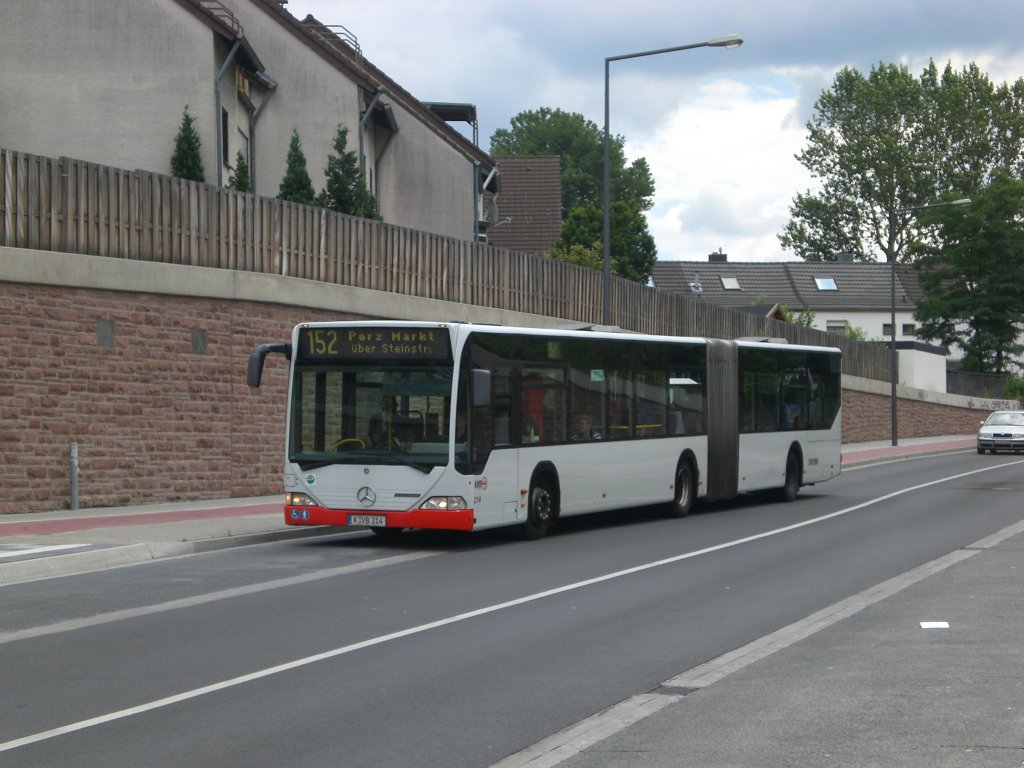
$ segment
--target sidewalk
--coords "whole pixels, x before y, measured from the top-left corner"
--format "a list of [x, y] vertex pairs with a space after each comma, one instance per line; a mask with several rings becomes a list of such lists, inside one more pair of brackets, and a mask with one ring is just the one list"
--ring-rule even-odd
[[[0, 586], [58, 576], [84, 573], [143, 561], [293, 537], [321, 535], [336, 532], [330, 528], [288, 527], [284, 522], [281, 496], [158, 504], [146, 506], [0, 515]], [[843, 466], [974, 448], [974, 435], [908, 439], [896, 446], [883, 442], [845, 445], [842, 451]]]
[[333, 532], [324, 528], [289, 527], [284, 524], [282, 496], [158, 504], [144, 506], [17, 514], [0, 516], [0, 586], [60, 576], [78, 574], [157, 559], [271, 541], [282, 538], [320, 535]]
[[495, 764], [494, 768], [722, 768], [755, 767], [836, 768], [1024, 768], [1024, 655], [1020, 652], [1024, 626], [1024, 521], [880, 584], [667, 681], [650, 692], [626, 700]]

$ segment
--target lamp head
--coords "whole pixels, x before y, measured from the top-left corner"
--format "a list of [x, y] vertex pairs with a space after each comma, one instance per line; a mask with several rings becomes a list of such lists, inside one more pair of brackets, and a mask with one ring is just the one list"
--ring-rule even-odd
[[742, 45], [743, 39], [738, 35], [726, 35], [728, 36], [719, 37], [710, 39], [707, 44], [710, 47], [721, 47], [729, 49], [733, 49]]

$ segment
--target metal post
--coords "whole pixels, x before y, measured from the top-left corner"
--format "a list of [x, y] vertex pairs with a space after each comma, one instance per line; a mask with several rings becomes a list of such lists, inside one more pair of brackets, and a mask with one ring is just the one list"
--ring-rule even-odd
[[605, 58], [604, 71], [604, 133], [603, 206], [603, 324], [611, 325], [610, 288], [610, 279], [611, 275], [610, 260], [610, 150], [609, 72], [610, 62], [706, 47], [713, 47], [730, 49], [738, 47], [744, 42], [739, 35], [729, 35], [696, 43], [609, 57]]
[[[897, 254], [894, 250], [892, 255], [890, 280], [891, 284], [891, 319], [890, 350], [891, 372], [891, 445], [898, 446], [897, 380], [898, 376], [898, 356], [896, 346], [896, 272]], [[896, 226], [896, 215], [931, 208], [950, 206], [962, 206], [971, 204], [971, 198], [962, 198], [955, 200], [911, 206], [896, 209], [890, 216], [890, 238]]]
[[891, 445], [898, 446], [897, 385], [898, 357], [896, 347], [896, 256], [894, 252], [891, 264], [891, 333], [890, 348], [891, 376]]
[[78, 510], [78, 488], [79, 470], [78, 447], [77, 441], [70, 444], [70, 470], [71, 492], [71, 504], [70, 508], [73, 512]]
[[603, 308], [602, 321], [604, 325], [610, 325], [611, 320], [610, 303], [610, 175], [609, 126], [609, 77], [610, 59], [606, 58], [604, 66], [604, 126], [603, 149], [603, 297]]

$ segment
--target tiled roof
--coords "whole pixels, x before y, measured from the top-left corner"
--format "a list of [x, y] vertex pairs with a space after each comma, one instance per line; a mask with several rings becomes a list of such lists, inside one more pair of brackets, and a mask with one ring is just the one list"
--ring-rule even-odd
[[546, 253], [558, 238], [561, 228], [561, 207], [560, 156], [524, 156], [495, 158], [501, 173], [501, 190], [496, 199], [498, 212], [497, 223], [487, 228], [488, 242], [492, 245], [531, 253]]
[[[891, 308], [890, 266], [885, 263], [807, 262], [773, 262], [769, 263], [693, 261], [659, 261], [654, 266], [652, 276], [655, 288], [692, 295], [691, 283], [700, 283], [702, 299], [723, 306], [747, 306], [757, 304], [780, 304], [791, 309], [876, 311]], [[920, 285], [912, 268], [902, 266], [897, 269], [896, 304], [898, 310], [911, 310], [921, 294]], [[821, 290], [815, 278], [832, 278], [837, 290]], [[738, 288], [730, 290], [724, 286], [723, 278], [733, 278]]]

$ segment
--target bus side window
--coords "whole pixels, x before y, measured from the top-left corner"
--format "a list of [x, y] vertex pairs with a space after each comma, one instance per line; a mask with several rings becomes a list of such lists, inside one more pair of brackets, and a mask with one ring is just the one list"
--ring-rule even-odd
[[522, 438], [522, 444], [537, 443], [542, 442], [544, 438], [544, 427], [545, 421], [543, 400], [545, 391], [538, 386], [539, 377], [528, 376], [524, 378], [520, 396], [520, 415]]
[[507, 446], [512, 444], [511, 425], [512, 397], [511, 372], [507, 370], [495, 370], [492, 375], [492, 403], [494, 427], [494, 444], [498, 446]]

